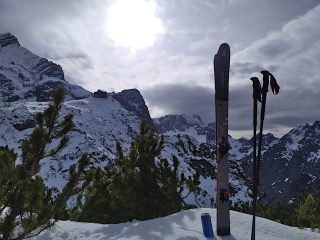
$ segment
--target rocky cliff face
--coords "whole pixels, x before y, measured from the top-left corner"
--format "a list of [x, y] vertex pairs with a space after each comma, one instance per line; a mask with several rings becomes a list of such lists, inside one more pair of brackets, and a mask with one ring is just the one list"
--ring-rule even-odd
[[119, 93], [114, 94], [113, 97], [115, 99], [126, 109], [129, 111], [136, 113], [140, 118], [148, 122], [150, 126], [154, 127], [149, 111], [141, 94], [137, 89], [131, 89], [127, 90], [124, 90]]
[[44, 58], [41, 58], [39, 61], [32, 69], [35, 75], [38, 75], [40, 80], [41, 80], [45, 77], [54, 77], [63, 80], [65, 80], [64, 75], [64, 73], [61, 66], [54, 63]]
[[171, 132], [184, 132], [188, 130], [189, 129], [194, 128], [198, 134], [201, 129], [202, 129], [204, 124], [203, 123], [200, 117], [196, 115], [191, 116], [183, 115], [167, 115], [162, 117], [154, 119], [154, 122], [156, 127], [159, 134]]
[[262, 171], [261, 173], [263, 189], [266, 194], [266, 202], [271, 203], [278, 201], [289, 201], [298, 199], [299, 195], [301, 191], [310, 192], [314, 192], [319, 191], [320, 177], [320, 122], [317, 121], [311, 125], [307, 124], [296, 128], [292, 130], [281, 138], [278, 143], [269, 148], [264, 154], [263, 160], [261, 165]]
[[9, 33], [2, 33], [4, 34], [0, 34], [0, 47], [4, 47], [8, 45], [12, 45], [12, 44], [20, 46], [18, 45], [20, 45], [17, 38], [11, 34]]
[[51, 90], [58, 85], [62, 85], [65, 87], [68, 99], [78, 99], [88, 97], [91, 93], [79, 86], [68, 83], [65, 79], [64, 73], [61, 66], [50, 61], [44, 58], [41, 58], [21, 46], [20, 45], [16, 37], [9, 33], [0, 34], [0, 81], [3, 98], [10, 102], [16, 101], [20, 99], [34, 99], [37, 101], [47, 101], [51, 99]]

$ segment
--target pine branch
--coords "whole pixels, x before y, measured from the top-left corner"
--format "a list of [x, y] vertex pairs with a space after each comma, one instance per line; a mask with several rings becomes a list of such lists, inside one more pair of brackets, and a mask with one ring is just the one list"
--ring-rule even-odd
[[37, 232], [33, 234], [30, 234], [35, 230], [30, 230], [26, 231], [17, 237], [10, 240], [21, 240], [30, 238], [38, 236], [40, 233], [53, 226], [53, 225], [58, 221], [54, 219], [50, 219], [53, 220], [48, 224], [44, 226], [42, 226], [40, 230]]

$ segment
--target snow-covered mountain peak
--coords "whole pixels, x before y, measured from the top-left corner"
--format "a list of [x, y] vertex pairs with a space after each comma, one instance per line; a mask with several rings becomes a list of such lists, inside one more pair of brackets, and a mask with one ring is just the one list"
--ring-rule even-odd
[[162, 117], [153, 119], [156, 127], [159, 133], [166, 133], [171, 131], [176, 132], [181, 132], [186, 131], [190, 128], [195, 128], [199, 129], [200, 127], [204, 127], [203, 121], [202, 120], [200, 116], [194, 115], [189, 115], [183, 114], [181, 115], [166, 115]]
[[306, 133], [309, 135], [311, 134], [312, 136], [314, 133], [314, 136], [320, 136], [320, 121], [315, 121], [310, 127], [307, 131]]
[[200, 116], [198, 115], [193, 114], [193, 115], [182, 114], [181, 116], [185, 118], [188, 124], [195, 126], [203, 126], [204, 124]]
[[209, 126], [205, 126], [200, 116], [196, 115], [189, 115], [183, 114], [181, 115], [166, 115], [162, 117], [153, 119], [154, 123], [156, 129], [159, 134], [170, 135], [188, 135], [196, 139], [200, 143], [207, 143], [213, 139], [208, 138], [209, 133], [214, 132]]
[[320, 179], [319, 171], [320, 163], [320, 140], [319, 121], [317, 121], [311, 125], [309, 124], [302, 125], [293, 129], [282, 137], [279, 141], [266, 151], [263, 158], [262, 167], [262, 176], [265, 194], [269, 195], [268, 200], [270, 202], [275, 202], [281, 200], [287, 201], [297, 199], [299, 196], [299, 190], [302, 186], [306, 191], [315, 192]]
[[68, 83], [65, 79], [64, 73], [61, 66], [44, 58], [38, 56], [21, 46], [20, 45], [16, 37], [9, 33], [0, 34], [0, 86], [2, 93], [5, 97], [6, 101], [11, 102], [23, 99], [33, 99], [37, 101], [49, 101], [51, 98], [51, 92], [53, 88], [59, 85], [63, 85], [65, 87], [67, 95], [67, 99], [77, 99], [87, 97], [91, 95], [90, 92], [79, 86]]
[[280, 144], [281, 143], [285, 145], [287, 150], [290, 151], [294, 151], [299, 149], [302, 145], [303, 140], [306, 136], [306, 133], [309, 132], [312, 127], [313, 126], [307, 123], [304, 125], [302, 125], [292, 129], [289, 133], [285, 134], [280, 140]]

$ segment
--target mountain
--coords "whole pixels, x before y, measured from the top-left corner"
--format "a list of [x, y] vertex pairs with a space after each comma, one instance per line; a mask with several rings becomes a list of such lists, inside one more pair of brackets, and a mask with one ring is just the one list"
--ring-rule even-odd
[[150, 115], [148, 108], [145, 103], [144, 99], [141, 94], [137, 89], [131, 89], [129, 90], [124, 90], [119, 93], [114, 94], [113, 97], [115, 99], [127, 110], [133, 112], [142, 119], [148, 122], [150, 126], [153, 126], [153, 122]]
[[79, 86], [68, 83], [65, 79], [62, 67], [44, 58], [41, 58], [21, 46], [16, 37], [9, 33], [0, 34], [0, 84], [3, 96], [8, 102], [16, 101], [20, 99], [26, 99], [40, 101], [50, 101], [50, 93], [51, 89], [58, 85], [62, 85], [65, 87], [67, 95], [67, 99], [81, 99], [90, 96], [90, 92]]
[[[176, 138], [174, 145], [178, 151], [179, 155], [195, 169], [201, 173], [201, 177], [207, 177], [201, 181], [205, 190], [203, 194], [204, 198], [210, 197], [212, 205], [214, 197], [216, 186], [216, 178], [215, 174], [216, 168], [216, 164], [214, 156], [215, 146], [215, 123], [204, 124], [200, 116], [174, 115], [168, 115], [162, 117], [153, 119], [156, 129], [167, 138]], [[252, 164], [252, 145], [253, 139], [239, 138], [241, 139], [235, 139], [229, 136], [229, 142], [231, 146], [229, 153], [229, 168], [230, 190], [232, 202], [244, 202], [251, 201], [251, 192], [250, 188], [251, 184], [252, 174], [251, 168]], [[271, 133], [264, 135], [264, 145], [263, 152], [265, 152], [280, 140], [274, 137]], [[205, 187], [206, 182], [212, 183]], [[203, 205], [206, 201], [200, 201]], [[186, 141], [181, 140], [186, 138]]]
[[[68, 221], [58, 221], [52, 229], [45, 231], [38, 236], [30, 239], [33, 240], [43, 240], [60, 239], [75, 240], [79, 239], [96, 240], [103, 240], [107, 239], [118, 240], [122, 239], [135, 240], [160, 240], [164, 239], [169, 240], [182, 240], [209, 239], [204, 236], [201, 223], [201, 213], [210, 213], [214, 235], [214, 239], [245, 240], [250, 239], [251, 233], [251, 226], [252, 216], [242, 213], [230, 211], [231, 225], [231, 235], [222, 237], [216, 235], [216, 209], [200, 208], [197, 209], [186, 210], [165, 217], [144, 221], [136, 221], [118, 224], [102, 224], [84, 223]], [[320, 233], [312, 232], [308, 230], [291, 227], [262, 218], [256, 217], [256, 238], [260, 240], [302, 240], [312, 240], [320, 238]]]
[[[152, 119], [143, 97], [137, 89], [128, 89], [117, 93], [100, 90], [92, 93], [79, 86], [69, 83], [65, 77], [62, 67], [46, 59], [39, 57], [21, 46], [16, 37], [9, 33], [0, 34], [0, 107], [0, 145], [9, 145], [20, 155], [19, 143], [22, 139], [29, 135], [35, 125], [34, 118], [35, 113], [42, 111], [48, 106], [48, 102], [51, 98], [51, 90], [56, 86], [61, 84], [65, 87], [67, 94], [62, 113], [63, 115], [72, 112], [74, 116], [75, 127], [70, 134], [70, 145], [62, 151], [59, 156], [43, 159], [41, 174], [49, 186], [61, 187], [65, 181], [65, 175], [71, 164], [78, 160], [82, 152], [87, 152], [91, 159], [91, 166], [107, 166], [115, 156], [115, 146], [117, 140], [123, 145], [124, 151], [128, 151], [131, 142], [138, 133], [141, 120], [145, 120], [166, 138], [162, 156], [171, 161], [173, 155], [177, 156], [180, 163], [179, 171], [187, 176], [200, 171], [201, 189], [199, 196], [189, 195], [187, 201], [203, 207], [215, 206], [216, 172], [215, 153], [215, 123], [204, 124], [200, 116], [176, 115], [169, 115], [158, 118]], [[266, 194], [265, 201], [271, 203], [278, 201], [288, 201], [296, 199], [301, 187], [314, 193], [320, 178], [319, 163], [320, 150], [319, 143], [319, 121], [311, 125], [307, 125], [296, 128], [279, 139], [270, 134], [264, 135], [263, 161], [261, 165], [262, 183], [262, 191]], [[236, 140], [229, 135], [229, 141], [232, 148], [229, 153], [231, 199], [233, 203], [251, 201], [252, 155], [252, 139], [241, 138]]]
[[319, 191], [320, 181], [320, 121], [316, 121], [311, 125], [307, 124], [293, 129], [282, 137], [278, 142], [272, 146], [264, 153], [264, 157], [261, 164], [262, 176], [262, 182], [263, 190], [268, 197], [267, 202], [272, 203], [279, 201], [294, 201], [298, 198], [301, 191], [314, 193], [314, 192]]

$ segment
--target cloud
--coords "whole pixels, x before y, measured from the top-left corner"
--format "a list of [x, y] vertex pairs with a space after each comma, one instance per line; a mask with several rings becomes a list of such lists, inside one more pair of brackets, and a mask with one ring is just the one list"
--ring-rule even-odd
[[167, 114], [196, 114], [201, 116], [203, 120], [212, 122], [214, 118], [214, 90], [196, 85], [192, 83], [187, 84], [163, 84], [159, 85], [143, 90], [142, 93], [145, 98], [150, 110], [153, 117], [157, 117], [161, 116], [164, 111]]
[[[215, 102], [214, 95], [215, 91], [214, 88], [203, 87], [193, 83], [189, 83], [185, 84], [163, 84], [142, 90], [142, 93], [151, 112], [152, 117], [158, 117], [167, 114], [195, 114], [200, 116], [206, 122], [213, 122], [215, 118]], [[230, 129], [235, 130], [247, 130], [251, 128], [251, 123], [250, 125], [252, 115], [250, 112], [252, 108], [252, 104], [251, 89], [240, 88], [238, 89], [231, 89], [229, 99], [229, 115], [230, 113], [229, 121]]]
[[278, 127], [291, 127], [308, 122], [312, 122], [319, 119], [318, 103], [320, 102], [320, 74], [318, 70], [318, 64], [320, 61], [320, 43], [316, 40], [320, 38], [320, 32], [316, 22], [320, 22], [320, 5], [319, 5], [304, 15], [293, 20], [283, 26], [281, 30], [271, 33], [265, 38], [257, 41], [247, 48], [234, 54], [232, 68], [235, 73], [231, 80], [235, 86], [239, 78], [243, 78], [246, 74], [247, 79], [251, 76], [257, 76], [261, 78], [257, 68], [264, 69], [268, 69], [273, 72], [277, 79], [281, 88], [279, 95], [273, 96], [269, 91], [267, 107], [267, 116], [266, 127], [270, 129]]
[[212, 59], [221, 42], [227, 42], [231, 45], [230, 92], [230, 128], [236, 131], [251, 129], [252, 115], [252, 93], [250, 77], [260, 75], [259, 71], [264, 68], [273, 72], [278, 79], [281, 88], [279, 96], [268, 95], [267, 115], [266, 127], [270, 129], [297, 125], [309, 121], [316, 120], [315, 101], [319, 101], [319, 79], [318, 64], [320, 60], [320, 45], [319, 38], [320, 32], [316, 23], [319, 21], [319, 0], [289, 1], [265, 0], [209, 1], [179, 0], [156, 1], [156, 13], [166, 29], [165, 34], [159, 35], [154, 45], [135, 52], [119, 47], [109, 38], [106, 30], [108, 7], [116, 0], [102, 1], [81, 0], [77, 1], [65, 0], [50, 1], [46, 0], [31, 0], [27, 2], [14, 0], [6, 1], [0, 0], [0, 32], [11, 32], [16, 35], [23, 46], [40, 56], [48, 58], [62, 65], [67, 80], [93, 91], [100, 89], [115, 91], [131, 88], [137, 88], [141, 90], [155, 115], [171, 113], [182, 113], [199, 114], [207, 121], [214, 120], [214, 88]]
[[262, 67], [262, 66], [256, 63], [248, 62], [237, 62], [231, 65], [233, 66], [230, 69], [230, 75], [240, 74], [242, 75], [246, 75], [257, 72], [261, 71]]

